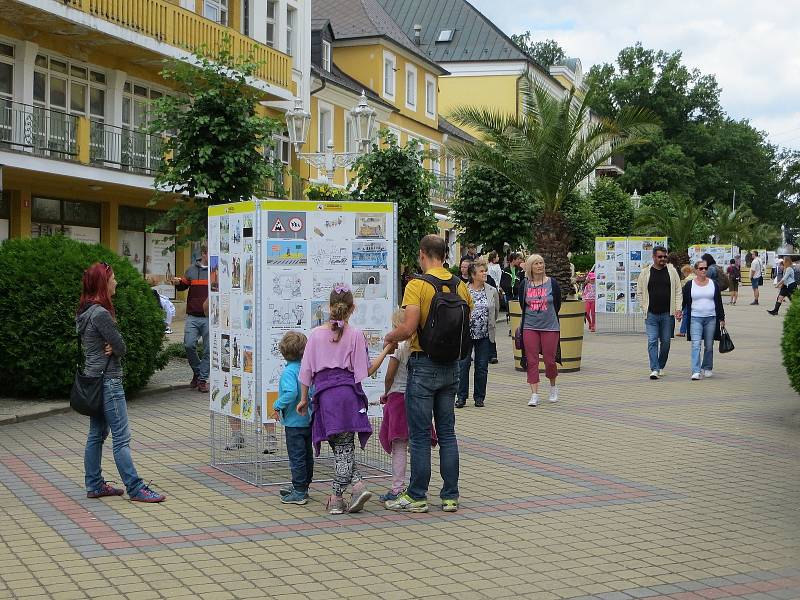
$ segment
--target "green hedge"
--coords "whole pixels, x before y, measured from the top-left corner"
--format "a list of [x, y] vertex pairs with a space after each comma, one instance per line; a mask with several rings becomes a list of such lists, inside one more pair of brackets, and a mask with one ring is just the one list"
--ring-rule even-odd
[[791, 303], [784, 321], [783, 328], [783, 333], [781, 345], [783, 354], [783, 361], [792, 386], [800, 394], [800, 300], [796, 298]]
[[572, 258], [572, 262], [575, 266], [576, 272], [586, 272], [591, 269], [595, 262], [595, 256], [594, 251], [590, 253], [586, 253], [574, 254]]
[[132, 392], [144, 386], [157, 368], [163, 367], [163, 360], [158, 357], [164, 338], [163, 313], [143, 278], [127, 261], [100, 245], [80, 243], [60, 236], [8, 240], [0, 246], [0, 379], [0, 393], [5, 396], [67, 398], [74, 375], [77, 353], [75, 314], [79, 300], [83, 271], [92, 264], [103, 261], [113, 266], [118, 283], [117, 292], [113, 299], [119, 326], [129, 351], [123, 361], [125, 390]]

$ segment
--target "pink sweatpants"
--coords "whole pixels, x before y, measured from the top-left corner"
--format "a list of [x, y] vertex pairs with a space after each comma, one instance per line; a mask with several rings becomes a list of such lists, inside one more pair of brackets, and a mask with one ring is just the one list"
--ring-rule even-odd
[[545, 374], [548, 379], [552, 379], [558, 376], [558, 369], [555, 361], [560, 334], [558, 331], [523, 330], [523, 342], [528, 363], [527, 370], [527, 381], [531, 384], [539, 383], [540, 379], [538, 358], [541, 353], [545, 366]]
[[396, 439], [392, 443], [392, 469], [393, 473], [392, 480], [392, 491], [396, 493], [402, 491], [405, 487], [406, 468], [408, 451], [408, 440]]
[[586, 310], [586, 316], [588, 325], [590, 330], [594, 330], [596, 326], [596, 300], [585, 300]]

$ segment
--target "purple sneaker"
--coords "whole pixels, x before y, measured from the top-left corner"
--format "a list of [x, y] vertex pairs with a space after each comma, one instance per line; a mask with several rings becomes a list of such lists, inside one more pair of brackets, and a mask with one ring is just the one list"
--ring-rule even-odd
[[156, 503], [166, 500], [166, 496], [151, 489], [146, 485], [145, 485], [134, 495], [130, 497], [130, 500], [135, 502]]
[[87, 492], [87, 498], [95, 499], [104, 497], [121, 496], [124, 494], [124, 489], [116, 488], [105, 481], [100, 488], [95, 491]]

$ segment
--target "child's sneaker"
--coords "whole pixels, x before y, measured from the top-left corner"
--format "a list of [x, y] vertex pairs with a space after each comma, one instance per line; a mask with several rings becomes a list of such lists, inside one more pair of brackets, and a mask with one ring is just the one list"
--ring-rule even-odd
[[424, 500], [415, 500], [406, 493], [402, 493], [396, 500], [386, 502], [385, 506], [388, 510], [409, 512], [420, 513], [424, 513], [428, 512], [428, 503]]
[[114, 487], [105, 481], [98, 490], [87, 492], [87, 498], [91, 498], [93, 499], [105, 497], [121, 496], [124, 494], [124, 490]]
[[326, 504], [326, 508], [331, 515], [338, 515], [346, 513], [346, 505], [344, 499], [341, 497], [334, 496], [330, 496]]
[[352, 513], [356, 513], [361, 511], [366, 503], [373, 495], [364, 485], [358, 487], [359, 491], [354, 490], [351, 499], [351, 503], [348, 512]]
[[130, 500], [135, 502], [156, 503], [164, 501], [167, 497], [151, 489], [146, 485], [136, 492], [137, 493], [130, 497]]
[[308, 501], [307, 494], [296, 490], [292, 490], [289, 494], [283, 495], [281, 498], [281, 502], [285, 504], [305, 505]]
[[458, 500], [454, 499], [446, 499], [442, 501], [442, 510], [445, 512], [456, 512], [458, 509]]
[[396, 492], [391, 489], [385, 493], [379, 496], [379, 500], [382, 502], [392, 501], [397, 499], [400, 495], [404, 493], [405, 489], [402, 489]]

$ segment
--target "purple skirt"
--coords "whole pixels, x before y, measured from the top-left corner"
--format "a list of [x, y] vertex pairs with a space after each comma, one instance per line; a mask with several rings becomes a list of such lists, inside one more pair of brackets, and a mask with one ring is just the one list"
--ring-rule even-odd
[[372, 428], [367, 414], [368, 400], [360, 383], [356, 383], [352, 372], [345, 369], [334, 368], [321, 371], [314, 375], [313, 382], [314, 386], [313, 409], [311, 420], [312, 438], [316, 456], [319, 456], [322, 442], [327, 441], [333, 436], [342, 433], [353, 432], [358, 434], [360, 444], [363, 449], [372, 433]]
[[[398, 392], [394, 392], [388, 395], [387, 400], [383, 407], [383, 416], [379, 436], [380, 443], [385, 451], [391, 455], [391, 450], [392, 442], [396, 440], [409, 440], [409, 434], [406, 413], [404, 393]], [[436, 435], [435, 429], [432, 423], [431, 428], [431, 445], [435, 447], [438, 441]]]

